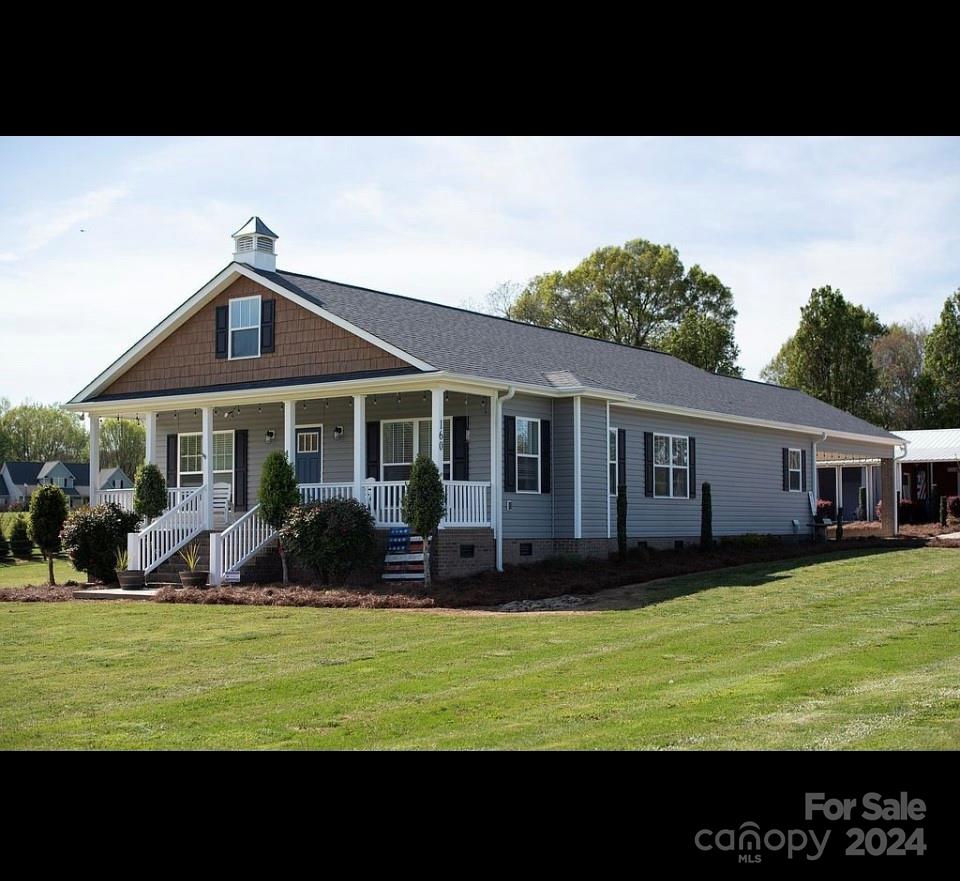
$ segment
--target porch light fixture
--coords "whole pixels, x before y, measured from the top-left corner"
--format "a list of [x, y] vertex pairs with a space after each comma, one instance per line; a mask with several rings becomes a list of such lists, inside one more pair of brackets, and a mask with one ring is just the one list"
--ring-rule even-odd
[[337, 439], [341, 438], [344, 432], [344, 428], [343, 425], [335, 425], [333, 432], [333, 438]]
[[373, 405], [376, 405], [377, 403], [377, 395], [374, 395], [373, 398]]
[[258, 413], [262, 413], [262, 405], [258, 405]]
[[266, 429], [264, 437], [264, 443], [269, 444], [273, 442], [275, 438], [275, 431], [270, 429]]

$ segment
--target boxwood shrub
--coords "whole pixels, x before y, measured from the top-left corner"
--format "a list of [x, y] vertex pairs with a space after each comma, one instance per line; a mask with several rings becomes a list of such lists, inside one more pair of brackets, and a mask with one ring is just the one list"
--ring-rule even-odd
[[368, 509], [358, 501], [352, 499], [331, 499], [314, 505], [294, 507], [280, 531], [280, 539], [289, 553], [300, 562], [311, 569], [327, 584], [331, 578], [345, 576], [351, 571], [372, 562], [376, 547], [374, 520]]
[[77, 570], [86, 571], [90, 579], [109, 583], [116, 580], [115, 559], [117, 548], [126, 548], [128, 533], [137, 531], [139, 515], [131, 511], [125, 511], [112, 501], [90, 508], [80, 508], [70, 513], [61, 535], [63, 546]]

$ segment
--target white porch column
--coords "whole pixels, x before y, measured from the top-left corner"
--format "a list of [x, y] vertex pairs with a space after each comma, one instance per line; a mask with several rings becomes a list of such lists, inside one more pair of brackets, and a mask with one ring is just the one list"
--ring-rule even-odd
[[157, 415], [155, 411], [149, 411], [144, 416], [145, 438], [145, 464], [156, 464], [156, 421]]
[[213, 409], [209, 407], [202, 407], [202, 459], [203, 483], [206, 487], [205, 500], [205, 529], [213, 529]]
[[366, 502], [363, 486], [366, 475], [366, 438], [365, 395], [353, 395], [353, 471], [354, 497], [362, 503]]
[[443, 437], [444, 389], [434, 388], [431, 393], [431, 429], [432, 433], [431, 450], [431, 456], [439, 471], [442, 479], [443, 475]]
[[577, 395], [573, 400], [573, 420], [574, 442], [573, 458], [574, 500], [574, 538], [579, 540], [582, 536], [582, 497], [581, 416], [581, 398]]
[[296, 401], [288, 400], [284, 402], [284, 420], [283, 424], [284, 438], [284, 447], [288, 460], [292, 466], [296, 467]]
[[90, 502], [92, 506], [98, 504], [100, 463], [100, 417], [91, 413], [89, 417], [90, 422], [89, 431], [89, 459], [90, 481]]

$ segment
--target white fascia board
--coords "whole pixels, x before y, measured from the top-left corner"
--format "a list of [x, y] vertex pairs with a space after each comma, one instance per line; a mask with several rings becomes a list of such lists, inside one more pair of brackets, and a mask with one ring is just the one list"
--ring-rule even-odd
[[290, 290], [269, 280], [242, 264], [234, 262], [226, 267], [112, 364], [71, 400], [69, 404], [78, 404], [95, 395], [199, 311], [207, 302], [221, 293], [240, 276], [246, 277], [273, 292], [290, 300], [303, 308], [421, 370], [432, 372], [435, 368], [320, 307]]

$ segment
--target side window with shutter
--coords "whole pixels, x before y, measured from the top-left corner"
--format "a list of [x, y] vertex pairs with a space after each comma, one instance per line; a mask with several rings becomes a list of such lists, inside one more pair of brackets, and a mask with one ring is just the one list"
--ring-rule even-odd
[[219, 359], [221, 358], [226, 359], [228, 355], [228, 324], [229, 308], [226, 304], [222, 306], [217, 306], [215, 312], [215, 356]]
[[512, 493], [516, 491], [516, 419], [512, 416], [503, 416], [503, 467], [504, 471], [503, 478], [503, 491]]
[[271, 353], [275, 351], [275, 323], [276, 301], [274, 298], [269, 300], [263, 300], [261, 306], [261, 344], [260, 349], [261, 353]]

